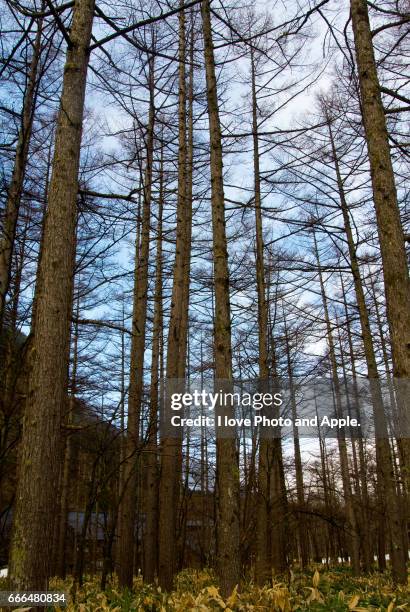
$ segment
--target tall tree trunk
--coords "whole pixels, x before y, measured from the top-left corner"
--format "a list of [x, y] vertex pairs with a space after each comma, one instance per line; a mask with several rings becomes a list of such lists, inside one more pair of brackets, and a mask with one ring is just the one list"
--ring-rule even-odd
[[350, 221], [348, 205], [332, 130], [331, 121], [327, 116], [329, 133], [344, 224], [348, 245], [351, 269], [353, 277], [367, 367], [374, 419], [376, 440], [376, 458], [378, 485], [379, 494], [388, 500], [388, 504], [381, 503], [381, 507], [385, 507], [388, 529], [392, 546], [392, 568], [395, 579], [401, 581], [407, 576], [406, 563], [406, 555], [404, 550], [401, 520], [400, 501], [396, 491], [394, 469], [380, 384], [379, 376], [371, 331], [369, 318], [354, 240]]
[[150, 407], [147, 437], [145, 467], [146, 475], [144, 504], [145, 508], [144, 559], [143, 577], [145, 582], [153, 583], [157, 572], [158, 562], [158, 479], [159, 475], [157, 433], [158, 435], [159, 389], [159, 365], [161, 332], [163, 324], [162, 265], [162, 243], [163, 237], [162, 232], [164, 189], [163, 183], [164, 179], [163, 150], [163, 144], [161, 150], [160, 177], [158, 209], [157, 238], [153, 326], [150, 393]]
[[[397, 402], [394, 390], [394, 386], [390, 368], [386, 337], [384, 333], [381, 313], [377, 297], [376, 287], [373, 276], [369, 271], [370, 292], [374, 308], [376, 326], [380, 340], [381, 351], [383, 359], [384, 371], [389, 391], [389, 397], [392, 414], [394, 421], [395, 431], [396, 435], [399, 435], [399, 421], [397, 411]], [[403, 475], [405, 472], [405, 452], [402, 438], [397, 437], [396, 441], [398, 446], [400, 464]]]
[[[338, 444], [342, 482], [348, 528], [349, 532], [348, 537], [352, 569], [355, 575], [359, 575], [360, 571], [360, 561], [359, 542], [356, 517], [351, 487], [347, 446], [344, 431], [338, 432]], [[340, 386], [337, 369], [337, 364], [332, 329], [328, 310], [327, 299], [321, 269], [318, 247], [315, 232], [313, 232], [314, 249], [318, 268], [318, 274], [325, 319], [330, 360], [333, 389], [337, 414], [340, 419], [342, 412]]]
[[[186, 170], [185, 175], [186, 179], [185, 200], [184, 221], [183, 266], [182, 311], [180, 333], [181, 350], [179, 359], [180, 369], [179, 379], [185, 378], [187, 369], [189, 383], [189, 306], [190, 284], [192, 228], [193, 182], [193, 155], [194, 151], [193, 134], [193, 126], [194, 68], [194, 28], [193, 9], [190, 13], [190, 22], [191, 28], [189, 48], [189, 74], [187, 98], [187, 125], [186, 148]], [[178, 482], [181, 482], [182, 474], [182, 448], [178, 465]], [[182, 551], [185, 545], [184, 534], [180, 531], [178, 548]], [[179, 508], [179, 487], [177, 487], [175, 505]], [[189, 467], [189, 440], [187, 439], [187, 467]], [[183, 556], [179, 555], [180, 561], [183, 562]], [[186, 531], [186, 515], [184, 523]], [[185, 487], [187, 495], [189, 490]], [[188, 429], [187, 438], [190, 434]]]
[[305, 569], [309, 562], [309, 554], [307, 534], [308, 534], [304, 512], [305, 508], [303, 472], [301, 456], [300, 442], [298, 428], [294, 425], [297, 418], [297, 411], [294, 380], [293, 375], [293, 367], [290, 349], [290, 345], [285, 313], [284, 314], [284, 327], [286, 350], [288, 377], [290, 393], [293, 426], [294, 456], [296, 480], [296, 486], [297, 508], [299, 512], [297, 515], [297, 530], [300, 548], [301, 567]]
[[[258, 360], [261, 391], [266, 391], [269, 377], [267, 336], [268, 330], [268, 314], [266, 296], [263, 243], [263, 230], [261, 208], [260, 170], [257, 112], [256, 76], [254, 53], [251, 49], [251, 84], [253, 136], [254, 186], [255, 221], [256, 241], [256, 273], [258, 304]], [[268, 470], [271, 463], [270, 458], [272, 454], [272, 441], [260, 429], [258, 472], [258, 493], [256, 511], [257, 515], [256, 522], [256, 581], [263, 586], [271, 577], [271, 535], [270, 531], [271, 519], [270, 513], [271, 507], [269, 480], [275, 473], [268, 474]]]
[[[210, 564], [210, 524], [211, 520], [209, 504], [209, 494], [208, 477], [209, 473], [208, 462], [208, 444], [205, 426], [201, 426], [200, 461], [200, 479], [202, 504], [201, 505], [201, 518], [202, 522], [201, 539], [201, 561], [204, 567]], [[201, 381], [201, 388], [203, 388], [204, 382], [204, 368], [203, 345], [203, 336], [201, 331], [200, 347]], [[205, 411], [203, 406], [201, 406], [201, 416], [205, 416]]]
[[144, 359], [147, 309], [148, 277], [150, 235], [151, 202], [155, 112], [154, 91], [154, 60], [152, 55], [149, 59], [149, 106], [146, 145], [146, 163], [143, 190], [143, 204], [140, 248], [138, 248], [139, 235], [136, 236], [136, 256], [134, 278], [134, 287], [130, 365], [126, 443], [123, 464], [121, 499], [119, 509], [117, 572], [120, 585], [131, 588], [134, 570], [134, 554], [136, 515], [137, 465], [139, 461], [139, 434], [141, 419], [141, 406], [143, 390]]
[[13, 249], [24, 181], [34, 113], [37, 83], [38, 65], [40, 58], [43, 21], [39, 18], [29, 71], [22, 112], [21, 127], [19, 131], [11, 181], [8, 192], [2, 234], [0, 241], [0, 336], [3, 326], [5, 302], [10, 280]]
[[410, 300], [410, 284], [405, 251], [403, 230], [401, 225], [385, 115], [382, 103], [366, 0], [351, 0], [352, 19], [361, 96], [362, 113], [368, 149], [374, 200], [376, 211], [383, 267], [387, 314], [391, 335], [394, 375], [399, 378], [410, 378], [410, 311], [408, 307]]
[[[272, 578], [272, 524], [278, 526], [281, 522], [280, 504], [273, 503], [271, 492], [275, 490], [275, 482], [279, 475], [275, 460], [276, 454], [282, 452], [281, 445], [274, 442], [270, 433], [260, 429], [259, 450], [257, 511], [256, 527], [256, 578], [259, 584], [263, 584]], [[262, 208], [260, 174], [258, 122], [257, 118], [258, 104], [256, 90], [256, 70], [254, 52], [251, 48], [251, 78], [253, 151], [254, 183], [256, 246], [256, 279], [258, 299], [258, 338], [259, 360], [259, 377], [262, 391], [266, 391], [268, 387], [269, 373], [268, 333], [268, 308], [266, 298], [266, 290], [263, 239]]]
[[[44, 246], [44, 235], [49, 192], [50, 188], [50, 176], [52, 172], [52, 141], [54, 137], [55, 130], [53, 129], [50, 134], [50, 139], [47, 158], [46, 174], [44, 184], [43, 202], [41, 224], [39, 250], [37, 260], [35, 288], [33, 299], [31, 312], [30, 333], [27, 344], [28, 346], [26, 353], [29, 354], [32, 343], [32, 339], [34, 335], [37, 307], [37, 300], [42, 288], [40, 284], [41, 278], [41, 263]], [[27, 359], [28, 367], [30, 366]]]
[[[401, 500], [403, 515], [403, 550], [406, 562], [407, 558], [405, 552], [408, 548], [408, 534], [409, 512], [408, 497], [409, 493], [408, 488], [408, 477], [406, 480], [406, 469], [408, 465], [406, 462], [406, 447], [407, 439], [400, 436], [400, 419], [397, 408], [397, 402], [398, 398], [394, 390], [394, 383], [391, 374], [387, 346], [387, 341], [384, 333], [381, 315], [376, 292], [376, 288], [373, 276], [369, 273], [370, 289], [375, 312], [377, 329], [379, 334], [385, 374], [389, 393], [390, 407], [391, 407], [393, 423], [396, 436], [403, 487], [403, 496]], [[382, 560], [385, 570], [386, 564], [384, 556]], [[382, 518], [385, 510], [381, 508]], [[381, 559], [379, 555], [379, 564]]]
[[[3, 338], [4, 342], [1, 350], [4, 351], [3, 362], [0, 367], [0, 456], [4, 457], [9, 447], [9, 436], [13, 429], [13, 422], [17, 421], [20, 428], [20, 414], [24, 414], [24, 399], [21, 406], [17, 406], [14, 400], [19, 380], [28, 380], [29, 364], [27, 357], [32, 343], [33, 329], [33, 322], [31, 325], [32, 329], [22, 351], [17, 351], [16, 336], [18, 332], [16, 327], [18, 307], [20, 296], [20, 287], [16, 285], [21, 283], [21, 274], [23, 270], [24, 259], [22, 259], [20, 265], [17, 269], [14, 281], [14, 293], [12, 306], [8, 323], [9, 333]], [[44, 234], [45, 211], [48, 197], [49, 181], [51, 170], [52, 161], [51, 157], [52, 143], [50, 142], [48, 149], [45, 183], [42, 198], [43, 209], [42, 214], [41, 231], [40, 252]], [[0, 508], [2, 508], [1, 498], [2, 488], [1, 484], [6, 465], [3, 459], [0, 463]], [[36, 288], [32, 306], [32, 322], [35, 312], [36, 295], [40, 284], [36, 282]], [[24, 244], [27, 237], [28, 225], [24, 232]], [[36, 275], [37, 280], [39, 273], [39, 264], [38, 262]], [[20, 367], [15, 367], [17, 358], [20, 362]]]
[[[320, 453], [322, 485], [323, 489], [323, 498], [326, 514], [329, 519], [333, 518], [333, 512], [331, 488], [329, 484], [329, 474], [327, 458], [326, 443], [325, 439], [322, 436], [320, 426], [318, 426], [318, 437]], [[327, 537], [326, 560], [328, 565], [329, 559], [335, 558], [335, 530], [329, 520], [327, 523]], [[315, 395], [315, 408], [316, 418], [319, 420], [317, 405], [317, 399]]]
[[15, 249], [15, 267], [10, 294], [10, 306], [6, 333], [0, 338], [2, 363], [0, 369], [0, 513], [4, 511], [10, 501], [10, 492], [3, 482], [3, 478], [9, 474], [9, 462], [13, 457], [15, 447], [18, 442], [19, 434], [21, 407], [17, 394], [19, 387], [19, 383], [22, 379], [22, 369], [21, 365], [22, 355], [21, 347], [19, 347], [18, 338], [19, 334], [18, 325], [19, 304], [21, 296], [22, 278], [23, 271], [26, 261], [26, 249], [28, 237], [28, 232], [31, 222], [31, 210], [26, 219], [20, 240], [19, 249]]
[[[187, 190], [187, 153], [186, 130], [186, 89], [185, 66], [186, 47], [185, 42], [185, 13], [182, 9], [179, 14], [179, 90], [178, 123], [179, 130], [177, 219], [175, 257], [173, 271], [173, 282], [167, 352], [166, 376], [169, 381], [178, 379], [183, 381], [185, 377], [189, 280], [190, 243], [191, 239], [189, 221], [192, 203]], [[175, 437], [165, 436], [161, 442], [161, 473], [159, 493], [160, 514], [159, 519], [159, 580], [161, 587], [167, 590], [171, 590], [176, 566], [176, 555], [177, 549], [176, 532], [179, 503], [179, 496], [182, 462], [182, 432], [175, 432]], [[167, 404], [164, 408], [168, 412], [170, 408]]]
[[[215, 376], [217, 380], [228, 381], [228, 387], [232, 380], [231, 326], [229, 292], [229, 275], [224, 203], [222, 149], [212, 33], [209, 0], [203, 0], [201, 7], [203, 30], [210, 140], [211, 190], [215, 300], [214, 342], [215, 346]], [[235, 438], [217, 436], [216, 444], [217, 478], [217, 568], [222, 595], [227, 596], [239, 581], [240, 575], [239, 530], [239, 468]], [[229, 415], [233, 413], [232, 407], [227, 406], [224, 413]]]
[[[59, 524], [57, 542], [57, 549], [55, 557], [56, 561], [55, 567], [56, 575], [64, 579], [66, 574], [66, 556], [67, 526], [69, 503], [70, 483], [70, 479], [72, 467], [72, 433], [67, 430], [64, 448], [61, 478], [61, 485], [60, 508], [58, 520]], [[72, 367], [70, 396], [68, 402], [68, 410], [67, 427], [73, 424], [77, 378], [79, 329], [78, 331], [79, 305], [79, 298], [78, 296], [76, 307], [76, 321], [73, 327], [73, 348], [72, 355], [73, 363]]]
[[[288, 543], [289, 539], [288, 524], [288, 508], [281, 438], [280, 429], [273, 439], [268, 454], [268, 462], [270, 510], [270, 551], [272, 568], [278, 573], [285, 571], [288, 565]], [[274, 297], [270, 301], [271, 278], [269, 273], [267, 287], [267, 303], [274, 305], [274, 315], [272, 319], [270, 307], [268, 309], [268, 330], [270, 345], [271, 377], [275, 381], [277, 377], [277, 362], [274, 332], [278, 300], [277, 285]], [[273, 417], [277, 419], [280, 410], [276, 407]]]
[[[359, 475], [361, 490], [363, 533], [362, 537], [363, 553], [363, 567], [365, 571], [370, 571], [373, 564], [373, 553], [371, 536], [370, 531], [370, 514], [369, 510], [370, 506], [367, 477], [367, 465], [363, 437], [361, 434], [358, 439], [359, 459]], [[345, 288], [342, 273], [340, 276], [341, 281], [342, 295], [346, 321], [346, 325], [350, 362], [352, 373], [354, 399], [356, 413], [360, 422], [361, 416], [361, 411], [360, 407], [361, 403], [357, 381], [356, 363], [352, 337], [351, 325], [347, 303]]]
[[57, 126], [53, 169], [49, 193], [48, 208], [45, 223], [43, 251], [39, 283], [41, 288], [37, 302], [34, 339], [31, 354], [32, 366], [24, 418], [19, 471], [10, 555], [10, 571], [12, 588], [20, 590], [46, 590], [48, 581], [51, 555], [50, 547], [55, 503], [55, 489], [58, 482], [60, 464], [58, 460], [62, 409], [66, 401], [73, 278], [75, 259], [75, 233], [77, 214], [78, 175], [87, 69], [94, 7], [94, 0], [80, 0], [74, 7], [69, 47], [64, 71], [63, 88]]
[[[387, 316], [389, 325], [392, 349], [393, 375], [398, 380], [397, 391], [400, 424], [403, 431], [401, 445], [404, 453], [405, 465], [404, 477], [408, 494], [410, 486], [410, 441], [406, 434], [409, 422], [407, 401], [409, 396], [410, 374], [410, 285], [403, 230], [401, 223], [385, 116], [380, 90], [367, 5], [366, 0], [351, 0], [351, 11], [361, 98], [361, 108], [368, 150], [372, 183], [383, 269]], [[407, 582], [407, 573], [403, 564], [393, 567], [394, 579], [399, 582]]]

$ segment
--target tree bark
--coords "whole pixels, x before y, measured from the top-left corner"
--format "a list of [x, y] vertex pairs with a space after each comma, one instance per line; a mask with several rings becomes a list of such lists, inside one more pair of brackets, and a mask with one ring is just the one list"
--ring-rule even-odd
[[[410, 370], [410, 285], [403, 229], [401, 222], [385, 115], [382, 101], [366, 0], [351, 0], [351, 11], [361, 98], [361, 107], [368, 151], [383, 270], [387, 316], [391, 338], [393, 369], [393, 375], [397, 380], [397, 392], [400, 428], [405, 432], [401, 437], [401, 445], [404, 455], [405, 470], [403, 474], [408, 495], [410, 484], [410, 441], [406, 435], [409, 426], [408, 405]], [[394, 579], [400, 583], [408, 579], [401, 563], [402, 569], [393, 569]]]
[[[258, 471], [258, 497], [256, 509], [256, 581], [262, 585], [271, 579], [272, 573], [272, 545], [277, 549], [281, 560], [279, 566], [274, 568], [280, 571], [285, 554], [278, 542], [274, 542], [272, 535], [272, 524], [277, 525], [284, 518], [280, 516], [281, 503], [270, 494], [276, 490], [280, 491], [280, 483], [281, 477], [277, 462], [282, 463], [282, 454], [280, 441], [273, 441], [269, 434], [264, 436], [262, 429], [259, 444]], [[263, 235], [263, 227], [261, 205], [260, 163], [257, 112], [256, 73], [256, 63], [253, 50], [251, 48], [251, 81], [253, 140], [255, 218], [256, 248], [256, 272], [258, 303], [258, 346], [259, 378], [262, 391], [266, 391], [269, 386], [268, 321], [268, 308], [266, 294]]]
[[[255, 57], [251, 49], [251, 85], [252, 107], [253, 142], [254, 184], [255, 223], [256, 243], [256, 273], [258, 304], [258, 360], [261, 391], [265, 390], [269, 377], [267, 336], [268, 328], [268, 316], [264, 268], [263, 237], [263, 230], [261, 208], [261, 197], [257, 106]], [[258, 471], [258, 487], [256, 513], [256, 581], [262, 585], [271, 579], [271, 563], [270, 546], [271, 538], [270, 529], [271, 519], [270, 515], [271, 505], [269, 479], [274, 474], [268, 474], [273, 441], [264, 436], [261, 429], [259, 444]]]
[[70, 38], [72, 43], [68, 50], [64, 71], [63, 87], [57, 126], [54, 159], [45, 224], [43, 250], [39, 282], [40, 286], [35, 317], [35, 334], [30, 358], [32, 365], [25, 411], [10, 557], [11, 586], [18, 590], [46, 590], [48, 581], [51, 555], [50, 547], [55, 504], [55, 490], [58, 480], [60, 466], [58, 461], [62, 408], [66, 401], [73, 278], [75, 259], [75, 233], [77, 214], [78, 175], [87, 69], [94, 7], [94, 0], [82, 0], [75, 4]]
[[361, 96], [362, 112], [368, 150], [374, 198], [383, 266], [387, 313], [391, 336], [394, 377], [410, 379], [410, 311], [408, 307], [410, 302], [410, 284], [405, 249], [404, 237], [400, 217], [385, 116], [382, 103], [366, 0], [351, 0], [352, 21]]
[[[215, 348], [215, 376], [217, 380], [226, 381], [229, 387], [232, 380], [231, 326], [229, 292], [229, 275], [224, 203], [222, 150], [214, 55], [209, 0], [203, 0], [201, 7], [203, 31], [210, 142], [212, 223], [213, 235], [213, 260], [214, 270], [215, 304], [214, 340]], [[240, 577], [239, 532], [239, 472], [236, 442], [234, 438], [218, 436], [216, 442], [217, 476], [217, 569], [222, 596], [228, 595], [239, 581]], [[232, 407], [227, 406], [224, 413], [228, 415], [233, 413]]]
[[[176, 239], [170, 319], [168, 337], [166, 373], [168, 382], [178, 379], [182, 382], [185, 378], [185, 370], [187, 335], [187, 323], [189, 299], [189, 266], [191, 237], [189, 220], [191, 215], [192, 200], [187, 189], [187, 152], [186, 129], [186, 88], [185, 65], [186, 54], [185, 33], [185, 11], [180, 11], [179, 16], [179, 92], [178, 115], [179, 140], [178, 163], [178, 194]], [[166, 436], [161, 440], [161, 475], [159, 493], [160, 514], [159, 519], [159, 580], [161, 587], [167, 590], [171, 590], [176, 569], [177, 537], [176, 530], [179, 505], [179, 494], [182, 464], [182, 433], [176, 432], [174, 437]], [[169, 412], [170, 408], [167, 404], [164, 409]]]
[[163, 181], [164, 177], [163, 154], [163, 146], [161, 152], [159, 196], [158, 207], [157, 241], [154, 304], [154, 310], [150, 390], [150, 410], [147, 437], [145, 467], [146, 475], [145, 502], [144, 567], [143, 575], [145, 583], [153, 583], [158, 569], [158, 480], [159, 476], [157, 435], [158, 431], [159, 389], [159, 366], [161, 333], [163, 324], [162, 265], [162, 242], [163, 238], [162, 231], [164, 192]]
[[[283, 458], [280, 430], [272, 439], [268, 454], [268, 479], [270, 506], [269, 521], [270, 519], [269, 547], [272, 569], [279, 573], [284, 572], [288, 566], [288, 543], [289, 539], [288, 524], [288, 507]], [[274, 331], [278, 298], [277, 287], [273, 298], [274, 312], [273, 321], [270, 311], [270, 301], [269, 297], [272, 282], [269, 270], [267, 286], [268, 320], [269, 324], [268, 331], [270, 343], [270, 365], [271, 376], [274, 381], [277, 377], [277, 361]], [[277, 407], [273, 415], [275, 419], [279, 416], [279, 411]]]
[[388, 499], [388, 504], [383, 504], [380, 498], [381, 506], [385, 508], [386, 513], [383, 520], [387, 520], [391, 542], [392, 565], [393, 575], [397, 581], [402, 581], [405, 575], [407, 581], [406, 557], [403, 545], [403, 535], [401, 521], [400, 501], [397, 495], [395, 484], [395, 478], [386, 417], [384, 411], [383, 401], [369, 318], [354, 240], [350, 221], [348, 205], [346, 198], [342, 176], [340, 170], [339, 161], [334, 140], [330, 118], [327, 117], [330, 140], [338, 187], [340, 202], [348, 245], [351, 269], [353, 277], [362, 335], [371, 395], [374, 419], [376, 442], [376, 463], [380, 495]]
[[[67, 432], [65, 440], [61, 478], [60, 510], [58, 519], [59, 523], [57, 542], [56, 561], [55, 567], [56, 575], [65, 580], [66, 572], [66, 551], [68, 511], [69, 507], [70, 479], [72, 466], [72, 446], [71, 433]], [[70, 396], [68, 402], [68, 417], [67, 421], [68, 425], [72, 424], [74, 415], [77, 373], [78, 361], [78, 341], [79, 337], [78, 324], [75, 322], [73, 332], [73, 350], [72, 354], [73, 364], [72, 368]], [[77, 298], [76, 311], [78, 320], [79, 310], [79, 298]]]

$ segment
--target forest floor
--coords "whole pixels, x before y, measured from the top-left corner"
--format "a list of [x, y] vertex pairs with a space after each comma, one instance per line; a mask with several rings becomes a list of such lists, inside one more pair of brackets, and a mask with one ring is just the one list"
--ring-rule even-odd
[[235, 589], [231, 596], [225, 600], [220, 596], [215, 578], [211, 571], [184, 570], [176, 577], [175, 590], [171, 593], [163, 593], [159, 587], [143, 584], [141, 579], [135, 578], [133, 591], [121, 591], [113, 581], [103, 593], [100, 589], [98, 577], [88, 577], [83, 586], [76, 591], [75, 604], [71, 599], [73, 594], [71, 581], [53, 581], [51, 587], [70, 593], [70, 600], [67, 608], [60, 608], [69, 612], [131, 612], [136, 611], [159, 612], [200, 612], [224, 610], [228, 612], [240, 611], [301, 612], [306, 610], [314, 612], [358, 612], [366, 610], [392, 612], [400, 610], [410, 611], [410, 589], [406, 587], [394, 587], [388, 574], [373, 573], [356, 578], [352, 577], [348, 568], [340, 566], [328, 571], [321, 566], [313, 567], [309, 572], [302, 573], [298, 571], [291, 572], [281, 580], [275, 579], [273, 586], [260, 588], [249, 582], [243, 584], [240, 590]]

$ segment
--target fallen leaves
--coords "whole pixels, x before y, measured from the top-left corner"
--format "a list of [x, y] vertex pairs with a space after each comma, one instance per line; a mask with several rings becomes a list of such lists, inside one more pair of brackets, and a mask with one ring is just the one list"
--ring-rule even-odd
[[[175, 579], [175, 590], [171, 593], [162, 592], [158, 585], [145, 585], [140, 577], [135, 578], [133, 590], [121, 592], [114, 577], [105, 593], [99, 591], [98, 577], [89, 578], [82, 587], [76, 589], [76, 601], [69, 600], [66, 612], [215, 612], [219, 611], [230, 612], [340, 612], [410, 612], [409, 601], [409, 592], [406, 587], [395, 588], [386, 575], [377, 574], [354, 578], [346, 571], [327, 571], [321, 573], [315, 568], [313, 574], [309, 575], [294, 571], [290, 580], [279, 582], [273, 576], [273, 584], [262, 587], [257, 586], [252, 582], [246, 582], [241, 585], [237, 585], [227, 599], [222, 597], [215, 577], [211, 570], [184, 570]], [[54, 587], [67, 592], [73, 592], [71, 581], [55, 581]]]

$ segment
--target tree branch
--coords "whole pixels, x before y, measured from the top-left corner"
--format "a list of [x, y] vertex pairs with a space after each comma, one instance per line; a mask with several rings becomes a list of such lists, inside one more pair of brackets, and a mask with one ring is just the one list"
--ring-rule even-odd
[[166, 13], [161, 13], [160, 15], [148, 18], [121, 29], [119, 29], [112, 34], [102, 39], [96, 43], [90, 46], [90, 51], [91, 51], [116, 38], [146, 25], [148, 25], [167, 18], [195, 5], [200, 3], [202, 0], [191, 0], [191, 1], [183, 5], [171, 10]]

